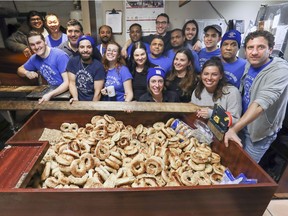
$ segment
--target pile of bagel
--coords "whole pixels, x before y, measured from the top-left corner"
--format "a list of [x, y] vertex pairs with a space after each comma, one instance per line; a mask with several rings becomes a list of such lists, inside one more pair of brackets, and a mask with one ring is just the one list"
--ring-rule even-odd
[[221, 158], [217, 153], [213, 152], [208, 144], [201, 143], [195, 138], [189, 139], [182, 135], [175, 132], [170, 126], [174, 119], [169, 119], [166, 123], [162, 122], [157, 122], [147, 128], [141, 124], [134, 127], [130, 125], [126, 125], [121, 121], [117, 121], [113, 116], [107, 115], [102, 116], [98, 115], [93, 117], [89, 123], [82, 127], [75, 123], [62, 123], [60, 130], [60, 137], [50, 142], [50, 147], [43, 158], [37, 171], [30, 181], [29, 187], [38, 188], [99, 188], [144, 187], [187, 186], [220, 184], [225, 168], [221, 163]]

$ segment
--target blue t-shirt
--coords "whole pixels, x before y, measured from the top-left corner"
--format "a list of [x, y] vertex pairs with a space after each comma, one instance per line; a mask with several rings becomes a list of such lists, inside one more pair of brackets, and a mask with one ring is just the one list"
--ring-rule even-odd
[[[194, 61], [193, 63], [194, 67], [196, 73], [200, 73], [200, 69], [201, 71], [200, 67], [198, 54], [195, 51], [191, 50], [190, 50], [192, 54]], [[176, 54], [173, 49], [171, 49], [167, 51], [165, 55], [170, 59], [171, 59], [172, 63], [173, 66], [173, 61]]]
[[227, 82], [233, 85], [238, 88], [240, 87], [240, 82], [244, 72], [246, 63], [247, 62], [246, 60], [241, 58], [237, 58], [237, 59], [235, 62], [231, 63], [222, 62], [224, 68], [225, 76], [227, 80]]
[[262, 67], [255, 68], [251, 66], [250, 67], [246, 76], [244, 80], [244, 93], [242, 97], [242, 112], [245, 113], [248, 108], [250, 101], [250, 90], [253, 83], [253, 82], [258, 74], [268, 65], [271, 63], [272, 59], [269, 62], [261, 66]]
[[57, 47], [62, 43], [69, 40], [68, 39], [68, 38], [66, 34], [62, 33], [61, 37], [57, 40], [54, 40], [51, 36], [51, 35], [46, 36], [45, 39], [46, 42], [49, 47]]
[[[116, 101], [125, 101], [124, 94], [125, 94], [124, 85], [123, 83], [128, 80], [133, 79], [132, 76], [132, 75], [129, 70], [126, 66], [121, 66], [118, 71], [116, 68], [110, 69], [107, 71], [105, 83], [105, 87], [112, 86], [114, 86], [116, 94]], [[103, 99], [108, 101], [108, 97], [107, 97]]]
[[47, 82], [50, 85], [54, 86], [58, 86], [62, 84], [63, 82], [62, 73], [66, 72], [66, 67], [69, 60], [69, 56], [63, 51], [59, 49], [55, 48], [51, 48], [49, 55], [44, 59], [39, 56], [35, 54], [32, 55], [24, 65], [24, 68], [29, 71], [39, 71], [40, 73]]
[[71, 58], [70, 59], [67, 66], [67, 71], [72, 73], [75, 74], [76, 78], [75, 82], [78, 94], [78, 100], [83, 101], [92, 101], [94, 96], [94, 81], [101, 80], [105, 81], [105, 71], [103, 66], [102, 63], [95, 59], [93, 59], [92, 63], [88, 65], [86, 64], [81, 63], [81, 59], [80, 56], [76, 56]]
[[152, 58], [150, 53], [149, 55], [148, 53], [148, 58], [150, 62], [161, 67], [165, 72], [167, 74], [172, 68], [172, 61], [174, 61], [169, 58], [163, 55], [157, 58]]
[[103, 43], [99, 44], [98, 43], [97, 48], [102, 56], [104, 56], [105, 52], [106, 52], [106, 48], [105, 47], [104, 48], [102, 44]]
[[215, 56], [216, 56], [220, 57], [221, 53], [221, 52], [220, 48], [218, 48], [215, 50], [211, 52], [207, 52], [206, 49], [207, 48], [204, 48], [200, 50], [198, 54], [200, 67], [202, 69], [205, 62]]

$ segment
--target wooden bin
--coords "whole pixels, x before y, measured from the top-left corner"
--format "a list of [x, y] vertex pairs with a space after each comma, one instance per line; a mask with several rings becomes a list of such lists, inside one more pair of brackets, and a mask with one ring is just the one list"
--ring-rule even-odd
[[[220, 185], [185, 187], [143, 188], [90, 189], [39, 189], [17, 188], [1, 188], [0, 205], [1, 215], [39, 215], [43, 216], [48, 215], [119, 215], [172, 215], [215, 215], [246, 215], [244, 216], [252, 215], [259, 216], [263, 214], [271, 199], [277, 187], [277, 185], [268, 174], [243, 151], [240, 146], [232, 142], [227, 149], [222, 142], [215, 140], [212, 145], [212, 149], [221, 156], [223, 164], [229, 168], [235, 176], [242, 172], [249, 178], [254, 178], [258, 179], [258, 183], [249, 185]], [[121, 111], [52, 111], [42, 110], [36, 112], [26, 123], [6, 144], [12, 144], [16, 142], [31, 141], [32, 143], [39, 139], [45, 127], [52, 129], [59, 129], [62, 122], [76, 122], [79, 126], [83, 126], [90, 121], [94, 115], [101, 115], [108, 114], [113, 116], [118, 120], [123, 121], [125, 125], [130, 125], [135, 126], [141, 123], [147, 127], [158, 121], [166, 122], [170, 117], [179, 118], [191, 125], [195, 120], [195, 115], [192, 113], [166, 112], [158, 112], [148, 111], [128, 113]], [[25, 161], [19, 161], [15, 158], [15, 163], [22, 163]]]

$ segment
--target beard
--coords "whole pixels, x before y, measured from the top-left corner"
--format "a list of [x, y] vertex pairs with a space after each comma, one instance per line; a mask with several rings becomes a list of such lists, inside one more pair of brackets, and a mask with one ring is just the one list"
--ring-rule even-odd
[[92, 56], [91, 55], [87, 56], [85, 56], [81, 55], [81, 59], [83, 62], [87, 62], [91, 60], [92, 58]]
[[101, 37], [101, 42], [105, 44], [106, 44], [110, 41], [108, 37], [103, 37], [102, 39]]

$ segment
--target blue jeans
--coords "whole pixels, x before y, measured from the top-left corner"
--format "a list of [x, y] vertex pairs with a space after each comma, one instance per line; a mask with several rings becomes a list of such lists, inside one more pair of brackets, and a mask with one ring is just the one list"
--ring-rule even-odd
[[272, 135], [268, 136], [261, 140], [256, 142], [252, 142], [251, 138], [250, 140], [250, 135], [246, 127], [239, 133], [239, 137], [241, 138], [244, 150], [249, 154], [252, 159], [253, 159], [258, 163], [259, 163], [261, 159], [272, 143], [276, 138], [277, 137], [277, 133], [275, 133]]

